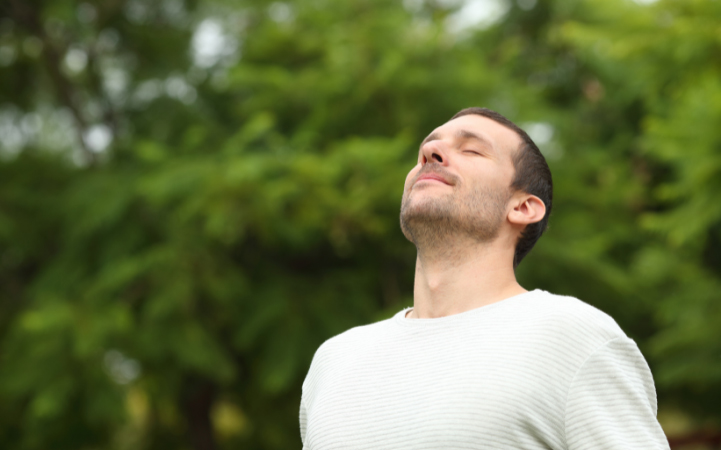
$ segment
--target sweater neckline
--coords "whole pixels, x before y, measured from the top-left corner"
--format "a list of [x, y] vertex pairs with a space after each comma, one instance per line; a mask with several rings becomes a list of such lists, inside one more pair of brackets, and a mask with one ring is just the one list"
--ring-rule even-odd
[[393, 321], [402, 326], [412, 326], [419, 327], [462, 322], [467, 320], [487, 313], [503, 305], [508, 305], [517, 301], [534, 295], [543, 291], [539, 289], [534, 289], [490, 304], [452, 315], [436, 318], [410, 319], [405, 317], [408, 311], [414, 309], [411, 307], [404, 308], [393, 316]]

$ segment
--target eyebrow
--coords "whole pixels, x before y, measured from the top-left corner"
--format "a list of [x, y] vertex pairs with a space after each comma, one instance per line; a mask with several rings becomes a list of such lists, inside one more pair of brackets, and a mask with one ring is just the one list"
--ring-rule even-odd
[[[487, 146], [491, 149], [494, 149], [492, 143], [487, 139], [481, 136], [470, 131], [461, 129], [455, 133], [454, 137], [461, 140], [475, 140], [480, 142]], [[427, 143], [434, 140], [439, 140], [442, 138], [440, 134], [441, 133], [433, 132], [423, 140], [419, 148], [421, 148]]]

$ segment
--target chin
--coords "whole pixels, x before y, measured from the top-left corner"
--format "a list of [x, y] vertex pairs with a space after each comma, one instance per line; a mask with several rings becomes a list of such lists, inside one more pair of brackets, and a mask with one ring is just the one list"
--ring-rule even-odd
[[405, 203], [404, 203], [409, 210], [420, 212], [426, 211], [431, 214], [434, 211], [446, 209], [453, 203], [449, 195], [427, 192], [412, 192]]
[[452, 213], [453, 208], [451, 203], [448, 199], [444, 199], [433, 196], [416, 196], [414, 195], [403, 201], [401, 208], [401, 223], [408, 225], [415, 223], [436, 223], [439, 221], [448, 220]]

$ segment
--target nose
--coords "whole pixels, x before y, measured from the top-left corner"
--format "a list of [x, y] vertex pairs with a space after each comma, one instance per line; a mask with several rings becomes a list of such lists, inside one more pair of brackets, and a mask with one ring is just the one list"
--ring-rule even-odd
[[440, 140], [434, 140], [426, 143], [423, 147], [421, 152], [422, 158], [422, 166], [429, 162], [433, 162], [446, 166], [448, 163], [448, 151], [444, 142]]

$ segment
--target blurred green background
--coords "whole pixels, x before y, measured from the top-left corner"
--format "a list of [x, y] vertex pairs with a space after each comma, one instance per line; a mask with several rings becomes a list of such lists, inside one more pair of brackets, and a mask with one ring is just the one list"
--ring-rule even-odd
[[403, 182], [422, 138], [464, 106], [485, 106], [499, 111], [527, 129], [545, 153], [555, 178], [555, 203], [548, 233], [517, 271], [522, 285], [579, 297], [612, 315], [643, 350], [656, 377], [660, 419], [675, 449], [703, 449], [721, 445], [721, 18], [719, 0], [299, 0], [290, 2], [201, 0], [1, 0], [0, 5], [0, 448], [21, 450], [108, 449], [300, 449], [297, 421], [301, 384], [316, 348], [326, 339], [353, 326], [385, 318], [411, 303], [415, 250], [399, 231], [398, 216]]

